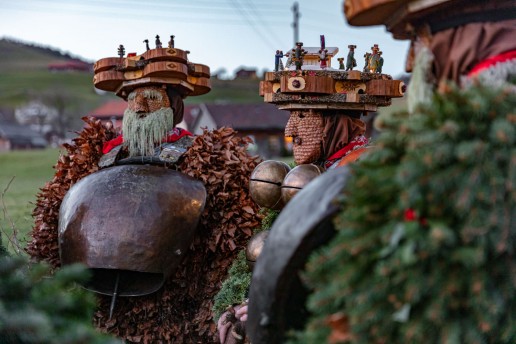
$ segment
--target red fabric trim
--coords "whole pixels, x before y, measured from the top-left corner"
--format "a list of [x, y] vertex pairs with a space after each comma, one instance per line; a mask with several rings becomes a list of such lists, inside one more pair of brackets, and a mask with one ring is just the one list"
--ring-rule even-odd
[[103, 143], [102, 153], [105, 154], [109, 153], [111, 150], [120, 145], [123, 143], [123, 138], [121, 134], [120, 136], [116, 137], [116, 138]]
[[368, 140], [365, 136], [361, 135], [361, 136], [354, 138], [351, 142], [341, 149], [328, 158], [325, 163], [325, 167], [327, 168], [332, 165], [335, 161], [343, 157], [348, 154], [352, 151], [360, 147], [364, 146], [368, 144]]
[[[185, 136], [193, 136], [193, 134], [186, 130], [181, 128], [175, 128], [168, 132], [168, 137], [161, 142], [171, 143], [176, 141]], [[124, 142], [123, 135], [120, 135], [114, 139], [104, 142], [102, 151], [104, 155], [105, 154], [109, 153], [111, 150], [120, 145]]]
[[507, 52], [494, 56], [482, 61], [473, 67], [473, 69], [468, 73], [468, 77], [471, 77], [479, 73], [484, 70], [489, 68], [499, 63], [505, 62], [509, 60], [516, 59], [516, 50], [511, 51]]
[[357, 161], [363, 153], [365, 153], [368, 147], [360, 147], [350, 152], [344, 157], [339, 160], [336, 163], [338, 167], [344, 166], [350, 163]]

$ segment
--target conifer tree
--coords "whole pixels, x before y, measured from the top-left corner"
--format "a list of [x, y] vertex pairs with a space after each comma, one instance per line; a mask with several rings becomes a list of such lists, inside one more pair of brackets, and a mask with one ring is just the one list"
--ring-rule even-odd
[[76, 282], [85, 281], [88, 277], [87, 271], [83, 266], [75, 265], [64, 267], [51, 276], [48, 267], [43, 264], [29, 264], [25, 259], [18, 257], [0, 257], [0, 343], [16, 344], [21, 343], [56, 344], [71, 343], [75, 344], [106, 343], [121, 343], [119, 341], [97, 332], [91, 322], [95, 304], [95, 299], [93, 294], [76, 286]]

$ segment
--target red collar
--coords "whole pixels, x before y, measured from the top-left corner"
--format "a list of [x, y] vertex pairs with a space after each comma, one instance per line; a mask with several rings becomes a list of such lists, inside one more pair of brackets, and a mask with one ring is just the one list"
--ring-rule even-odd
[[474, 76], [483, 71], [499, 63], [505, 62], [509, 60], [516, 59], [516, 50], [512, 50], [489, 58], [482, 61], [473, 67], [471, 71], [468, 73], [468, 77], [470, 77]]
[[365, 147], [368, 143], [368, 139], [363, 135], [361, 135], [356, 137], [349, 143], [346, 146], [339, 150], [328, 158], [327, 159], [324, 164], [327, 169], [339, 159], [347, 155], [352, 151], [361, 147]]
[[[194, 136], [190, 132], [184, 129], [176, 127], [169, 131], [167, 136], [162, 142], [172, 143], [176, 141], [185, 136]], [[114, 139], [104, 142], [102, 151], [104, 155], [105, 154], [109, 153], [112, 149], [120, 145], [124, 142], [123, 135], [120, 135]]]

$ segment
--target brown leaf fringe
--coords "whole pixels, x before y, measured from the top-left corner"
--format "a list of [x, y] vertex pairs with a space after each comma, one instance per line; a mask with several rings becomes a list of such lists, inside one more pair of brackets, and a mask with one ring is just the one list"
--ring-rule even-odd
[[[232, 128], [223, 128], [212, 131], [204, 130], [203, 134], [196, 137], [193, 144], [180, 161], [178, 169], [184, 173], [202, 181], [206, 187], [207, 199], [205, 208], [201, 218], [199, 230], [190, 249], [175, 275], [168, 280], [160, 291], [151, 295], [118, 299], [112, 319], [108, 320], [111, 297], [99, 296], [99, 304], [93, 320], [95, 325], [103, 331], [111, 333], [133, 343], [217, 343], [215, 324], [212, 319], [213, 296], [218, 292], [232, 262], [251, 236], [253, 228], [259, 226], [261, 221], [257, 206], [250, 198], [248, 187], [250, 174], [259, 162], [259, 158], [249, 156], [246, 149], [250, 139], [237, 137]], [[97, 170], [101, 142], [85, 140], [90, 137], [108, 139], [110, 133], [104, 128], [90, 125], [91, 130], [81, 133], [72, 146], [66, 148], [72, 157], [61, 158], [56, 167], [56, 177], [44, 187], [39, 195], [35, 211], [36, 223], [32, 234], [33, 238], [27, 250], [33, 258], [50, 261], [53, 266], [59, 266], [57, 235], [58, 210], [65, 193], [77, 180]], [[84, 156], [84, 162], [79, 165], [77, 155]], [[78, 154], [78, 149], [91, 152], [92, 157], [82, 151]]]
[[67, 191], [80, 179], [98, 170], [98, 163], [101, 156], [103, 142], [112, 139], [115, 135], [114, 129], [105, 127], [100, 121], [90, 117], [82, 117], [86, 125], [83, 130], [77, 133], [78, 137], [72, 140], [72, 144], [64, 144], [65, 154], [61, 154], [54, 168], [56, 172], [52, 180], [46, 183], [37, 195], [36, 206], [32, 214], [35, 220], [35, 224], [31, 233], [32, 238], [25, 250], [34, 260], [49, 262], [53, 268], [60, 266], [57, 234], [60, 205]]

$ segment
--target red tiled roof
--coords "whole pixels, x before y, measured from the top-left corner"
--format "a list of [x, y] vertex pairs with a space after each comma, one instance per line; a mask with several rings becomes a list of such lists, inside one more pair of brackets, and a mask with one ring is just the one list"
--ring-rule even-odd
[[[236, 130], [284, 130], [289, 117], [289, 112], [277, 109], [275, 105], [264, 103], [256, 104], [206, 104], [207, 109], [218, 127], [226, 126], [234, 128]], [[100, 119], [110, 119], [113, 117], [121, 119], [127, 106], [127, 102], [123, 100], [113, 100], [105, 103], [101, 106], [91, 112], [90, 115]], [[201, 110], [198, 105], [185, 105], [184, 112], [184, 119], [189, 129], [193, 130]]]
[[[121, 99], [119, 100], [112, 100], [105, 103], [99, 107], [90, 112], [90, 116], [92, 116], [101, 119], [110, 119], [113, 117], [119, 118], [121, 119], [127, 107], [127, 102]], [[193, 124], [197, 117], [192, 114], [192, 111], [194, 108], [198, 108], [198, 105], [185, 105], [184, 110], [184, 118], [185, 122], [189, 125]]]
[[49, 63], [48, 66], [49, 69], [62, 70], [79, 70], [88, 71], [92, 69], [93, 65], [94, 64], [78, 60], [69, 60], [67, 61], [60, 61]]
[[218, 127], [225, 126], [229, 126], [236, 130], [284, 130], [289, 118], [289, 112], [277, 109], [275, 105], [264, 103], [256, 104], [206, 104], [208, 110]]
[[113, 117], [123, 117], [124, 112], [127, 107], [127, 102], [121, 99], [119, 100], [112, 100], [105, 103], [91, 112], [90, 113], [91, 116], [101, 119], [110, 119]]

